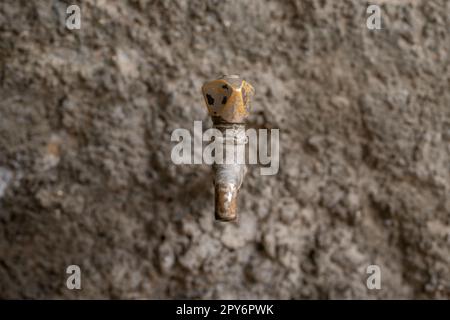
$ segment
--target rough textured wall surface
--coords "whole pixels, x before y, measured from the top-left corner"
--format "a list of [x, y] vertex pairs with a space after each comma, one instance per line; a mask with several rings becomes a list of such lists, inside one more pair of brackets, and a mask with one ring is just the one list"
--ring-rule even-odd
[[[450, 2], [446, 0], [370, 1], [382, 7], [382, 29], [370, 31], [366, 26], [368, 2], [355, 0], [249, 1], [105, 1], [3, 1], [0, 6], [0, 298], [235, 298], [450, 298], [450, 22]], [[192, 130], [194, 119], [210, 125], [200, 90], [202, 83], [223, 74], [240, 74], [257, 88], [248, 125], [257, 128], [280, 128], [281, 155], [280, 172], [275, 176], [260, 176], [258, 166], [251, 166], [239, 197], [240, 223], [218, 223], [213, 220], [213, 190], [211, 168], [206, 165], [174, 165], [171, 161], [171, 133], [176, 127]], [[77, 263], [82, 271], [82, 291], [66, 289], [66, 266]], [[81, 6], [81, 30], [65, 29], [66, 7], [74, 2]], [[366, 289], [366, 267], [374, 263], [381, 267], [382, 290]]]

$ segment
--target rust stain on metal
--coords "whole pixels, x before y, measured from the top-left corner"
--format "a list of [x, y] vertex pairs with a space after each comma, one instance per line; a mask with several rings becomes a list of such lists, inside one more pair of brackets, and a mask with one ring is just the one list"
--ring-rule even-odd
[[59, 156], [60, 150], [59, 151], [59, 146], [58, 144], [54, 142], [50, 142], [47, 146], [47, 153], [54, 156]]
[[238, 189], [232, 184], [226, 184], [224, 185], [216, 184], [215, 191], [215, 204], [216, 202], [215, 211], [215, 219], [223, 221], [232, 221], [236, 220], [237, 216], [237, 199]]

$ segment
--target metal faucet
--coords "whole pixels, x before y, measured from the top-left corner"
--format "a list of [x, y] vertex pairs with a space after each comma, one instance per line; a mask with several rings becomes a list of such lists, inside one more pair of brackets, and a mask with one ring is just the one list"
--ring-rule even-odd
[[245, 120], [249, 114], [250, 100], [255, 91], [251, 85], [236, 75], [225, 75], [218, 79], [203, 84], [202, 91], [208, 111], [213, 123], [213, 128], [217, 129], [226, 137], [222, 141], [224, 148], [232, 146], [233, 150], [234, 160], [230, 162], [213, 164], [215, 193], [215, 216], [216, 220], [225, 221], [233, 221], [237, 219], [237, 196], [240, 189], [246, 173], [246, 168], [245, 161], [241, 162], [237, 161], [238, 157], [239, 146], [245, 148], [247, 141], [245, 129]]

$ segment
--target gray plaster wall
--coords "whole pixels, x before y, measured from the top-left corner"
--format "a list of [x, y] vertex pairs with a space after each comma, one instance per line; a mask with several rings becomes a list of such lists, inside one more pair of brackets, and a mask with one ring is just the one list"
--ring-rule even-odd
[[[7, 0], [0, 3], [0, 298], [216, 298], [331, 299], [450, 298], [450, 2], [445, 0], [363, 1], [353, 0], [253, 1], [157, 1], [133, 0], [41, 1]], [[176, 165], [171, 162], [171, 132], [178, 127], [193, 130], [193, 120], [204, 120], [204, 128], [211, 126], [200, 90], [202, 83], [224, 74], [240, 74], [257, 89], [248, 123], [249, 128], [280, 128], [280, 172], [274, 176], [260, 176], [258, 166], [250, 166], [239, 197], [239, 223], [215, 223], [211, 167], [204, 165]], [[81, 7], [81, 30], [68, 30], [65, 26], [67, 5], [75, 3]], [[82, 269], [82, 290], [66, 289], [66, 266], [74, 264]], [[382, 30], [369, 30], [366, 26], [368, 4], [381, 5]], [[367, 266], [377, 264], [381, 271], [381, 291], [366, 288]]]

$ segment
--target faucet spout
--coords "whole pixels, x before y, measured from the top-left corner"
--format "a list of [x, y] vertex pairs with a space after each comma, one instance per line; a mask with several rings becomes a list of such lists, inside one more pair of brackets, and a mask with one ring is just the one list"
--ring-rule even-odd
[[214, 168], [215, 201], [215, 219], [222, 221], [233, 221], [237, 219], [237, 197], [246, 173], [246, 166], [243, 164], [233, 164], [229, 165], [223, 164], [225, 165], [215, 165]]

